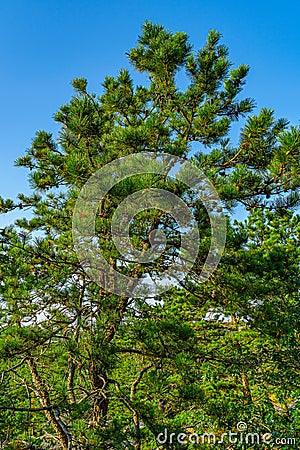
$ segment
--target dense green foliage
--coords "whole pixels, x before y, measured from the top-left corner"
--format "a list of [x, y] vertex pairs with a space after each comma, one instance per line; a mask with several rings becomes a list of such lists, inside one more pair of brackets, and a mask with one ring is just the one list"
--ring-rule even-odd
[[[33, 215], [1, 230], [1, 303], [0, 368], [0, 439], [6, 449], [118, 449], [197, 448], [188, 438], [182, 443], [157, 443], [157, 435], [167, 429], [169, 433], [214, 433], [219, 437], [242, 421], [247, 423], [249, 433], [272, 433], [272, 445], [235, 443], [234, 448], [275, 448], [275, 437], [295, 437], [300, 428], [298, 403], [300, 366], [299, 347], [299, 217], [295, 212], [298, 205], [300, 129], [289, 125], [286, 120], [276, 119], [272, 110], [264, 109], [252, 116], [253, 100], [239, 98], [248, 70], [246, 64], [232, 69], [226, 46], [220, 44], [220, 34], [211, 30], [203, 49], [194, 52], [185, 33], [170, 33], [160, 26], [145, 22], [137, 46], [127, 54], [134, 68], [145, 75], [145, 86], [135, 86], [129, 70], [121, 70], [118, 76], [105, 78], [101, 95], [89, 94], [86, 79], [73, 79], [74, 97], [56, 113], [55, 119], [62, 127], [56, 139], [44, 131], [38, 132], [26, 154], [17, 160], [17, 165], [27, 167], [33, 192], [31, 196], [20, 194], [17, 202], [0, 199], [1, 212], [30, 208]], [[182, 283], [152, 301], [112, 295], [87, 278], [76, 256], [72, 240], [72, 214], [79, 190], [96, 170], [118, 157], [144, 151], [172, 154], [187, 158], [207, 175], [222, 199], [228, 220], [226, 249], [217, 269], [208, 281], [189, 290]], [[111, 241], [110, 223], [115, 209], [129, 194], [150, 186], [169, 190], [182, 198], [190, 207], [198, 223], [201, 239], [200, 251], [193, 269], [195, 275], [201, 271], [210, 243], [210, 223], [204, 207], [188, 190], [165, 177], [150, 175], [134, 176], [114, 187], [99, 207], [96, 224], [100, 246], [109, 263], [125, 274], [140, 277], [147, 271], [160, 272], [168, 266], [181, 240], [172, 216], [153, 210], [138, 214], [130, 227], [135, 248], [144, 249], [149, 245], [148, 236], [154, 224], [165, 231], [168, 243], [166, 253], [154, 264], [136, 264], [123, 260]], [[230, 141], [230, 125], [244, 116], [238, 144]], [[237, 207], [247, 210], [247, 218], [242, 223], [233, 219]], [[179, 72], [186, 75], [186, 87], [180, 88], [177, 82]], [[229, 443], [217, 443], [215, 448], [226, 449]], [[198, 448], [207, 448], [204, 442]]]

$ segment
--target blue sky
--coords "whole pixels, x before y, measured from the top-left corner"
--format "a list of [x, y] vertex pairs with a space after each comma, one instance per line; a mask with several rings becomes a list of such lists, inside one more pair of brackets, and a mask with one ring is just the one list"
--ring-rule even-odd
[[202, 46], [209, 29], [218, 29], [223, 35], [223, 43], [229, 47], [231, 60], [234, 64], [247, 63], [251, 69], [244, 95], [255, 98], [258, 108], [265, 106], [274, 108], [278, 117], [286, 117], [295, 125], [299, 125], [300, 113], [300, 48], [299, 27], [300, 5], [297, 1], [283, 2], [254, 0], [250, 2], [201, 0], [152, 1], [148, 2], [114, 0], [110, 2], [73, 0], [36, 0], [10, 1], [0, 0], [0, 52], [2, 65], [0, 74], [1, 98], [0, 121], [1, 125], [0, 142], [1, 163], [0, 168], [0, 196], [14, 198], [18, 192], [28, 191], [27, 171], [14, 167], [14, 160], [25, 152], [37, 130], [44, 129], [55, 133], [58, 129], [51, 117], [61, 104], [68, 102], [73, 92], [70, 83], [73, 77], [87, 77], [91, 91], [101, 93], [101, 83], [106, 75], [116, 75], [119, 69], [129, 65], [125, 53], [134, 46], [142, 24], [146, 19], [162, 24], [172, 31], [186, 31], [196, 50]]

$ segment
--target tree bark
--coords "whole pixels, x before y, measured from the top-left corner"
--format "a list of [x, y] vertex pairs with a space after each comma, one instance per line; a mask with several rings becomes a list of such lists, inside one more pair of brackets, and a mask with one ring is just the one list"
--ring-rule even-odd
[[93, 403], [92, 421], [89, 424], [95, 427], [105, 423], [107, 415], [108, 409], [108, 398], [105, 393], [106, 385], [107, 381], [106, 376], [101, 373], [99, 366], [96, 361], [91, 361], [89, 368], [90, 381], [92, 390], [96, 392], [94, 396]]
[[71, 436], [66, 427], [55, 412], [51, 405], [49, 394], [47, 389], [37, 370], [37, 368], [34, 360], [31, 356], [27, 361], [28, 366], [31, 373], [32, 378], [34, 385], [34, 389], [39, 400], [43, 408], [49, 408], [45, 410], [45, 414], [51, 425], [55, 431], [63, 450], [70, 450], [72, 447], [72, 441]]

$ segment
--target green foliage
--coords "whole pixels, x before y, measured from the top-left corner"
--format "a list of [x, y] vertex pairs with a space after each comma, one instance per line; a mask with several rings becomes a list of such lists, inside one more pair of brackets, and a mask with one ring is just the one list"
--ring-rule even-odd
[[[130, 70], [121, 70], [117, 77], [106, 76], [100, 96], [89, 92], [85, 78], [73, 79], [74, 97], [55, 114], [55, 121], [61, 125], [57, 138], [42, 130], [37, 133], [28, 151], [15, 163], [28, 169], [33, 195], [19, 194], [17, 202], [0, 198], [0, 213], [31, 208], [30, 219], [20, 219], [0, 232], [0, 299], [1, 303], [0, 368], [0, 439], [4, 448], [69, 449], [195, 449], [190, 442], [158, 445], [157, 436], [166, 429], [170, 433], [214, 433], [218, 437], [230, 430], [235, 431], [239, 421], [247, 422], [249, 432], [270, 432], [274, 437], [294, 437], [299, 429], [299, 217], [296, 213], [299, 202], [299, 162], [300, 128], [291, 126], [283, 119], [276, 119], [273, 111], [265, 108], [252, 116], [253, 99], [239, 99], [249, 68], [244, 64], [233, 69], [219, 32], [210, 31], [203, 49], [194, 52], [185, 33], [171, 33], [161, 26], [145, 22], [137, 44], [127, 55], [134, 68], [149, 77], [144, 86], [135, 86]], [[189, 159], [208, 176], [222, 199], [228, 220], [226, 249], [218, 268], [207, 282], [192, 288], [185, 281], [152, 301], [116, 296], [105, 291], [87, 277], [75, 254], [71, 231], [73, 210], [80, 189], [95, 171], [118, 157], [145, 151], [174, 154]], [[162, 229], [168, 238], [165, 254], [153, 263], [137, 264], [130, 262], [115, 249], [111, 234], [111, 222], [115, 209], [129, 194], [152, 187], [169, 190], [188, 204], [197, 221], [201, 238], [199, 254], [190, 275], [191, 279], [201, 272], [210, 245], [211, 233], [209, 218], [203, 206], [186, 186], [161, 176], [150, 174], [128, 178], [115, 186], [100, 204], [96, 219], [96, 232], [103, 255], [111, 265], [125, 275], [137, 277], [160, 273], [170, 266], [180, 247], [180, 234], [172, 216], [153, 209], [136, 215], [129, 227], [134, 248], [142, 250], [149, 246], [148, 234], [154, 228]], [[238, 144], [230, 142], [230, 124], [247, 115]], [[181, 91], [176, 83], [176, 74], [180, 71], [187, 75], [188, 86]], [[234, 221], [235, 207], [244, 207], [248, 214], [244, 221]], [[274, 442], [258, 448], [276, 448]], [[217, 444], [220, 449], [229, 448], [226, 442]], [[244, 443], [236, 443], [235, 448], [246, 448]], [[204, 442], [200, 448], [210, 448]]]

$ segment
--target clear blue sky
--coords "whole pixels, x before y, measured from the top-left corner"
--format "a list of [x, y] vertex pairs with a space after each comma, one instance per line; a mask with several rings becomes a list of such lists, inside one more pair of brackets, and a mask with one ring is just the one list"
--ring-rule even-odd
[[8, 1], [0, 0], [0, 52], [2, 65], [0, 74], [1, 98], [0, 121], [1, 125], [0, 144], [1, 159], [0, 172], [0, 195], [13, 198], [21, 191], [28, 191], [27, 171], [14, 167], [14, 160], [25, 152], [37, 130], [58, 131], [52, 117], [60, 105], [68, 101], [73, 93], [69, 82], [75, 77], [87, 77], [90, 90], [100, 93], [101, 83], [107, 74], [116, 75], [119, 69], [128, 65], [125, 53], [134, 46], [142, 23], [147, 19], [164, 25], [172, 31], [186, 31], [196, 49], [202, 46], [209, 29], [218, 29], [223, 35], [223, 41], [229, 48], [233, 64], [248, 63], [251, 69], [244, 95], [254, 97], [259, 108], [265, 106], [274, 108], [278, 117], [286, 117], [295, 125], [299, 125], [300, 113], [300, 31], [299, 27], [300, 3], [294, 0], [287, 2], [253, 0], [247, 2], [237, 1], [191, 0], [162, 1], [152, 0], [148, 2], [114, 0], [110, 2], [73, 0], [14, 0]]

